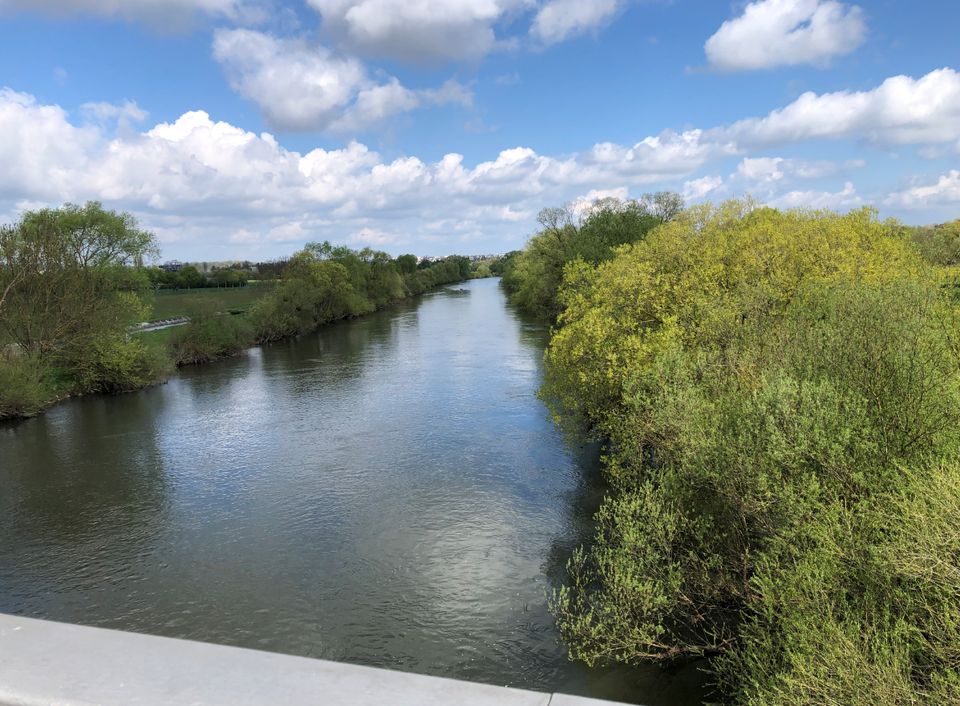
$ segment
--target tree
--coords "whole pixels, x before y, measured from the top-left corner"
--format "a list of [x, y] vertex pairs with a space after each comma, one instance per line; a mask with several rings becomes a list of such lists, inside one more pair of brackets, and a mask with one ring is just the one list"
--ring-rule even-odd
[[416, 256], [412, 254], [405, 254], [397, 257], [396, 261], [399, 272], [403, 275], [408, 275], [413, 273], [416, 271], [418, 262]]
[[140, 230], [132, 216], [104, 210], [99, 202], [91, 202], [82, 207], [74, 205], [25, 213], [15, 225], [0, 228], [0, 291], [3, 297], [0, 312], [0, 328], [27, 351], [44, 356], [55, 350], [62, 350], [101, 331], [121, 328], [142, 313], [137, 292], [149, 285], [143, 271], [131, 267], [156, 253], [155, 241], [151, 233]]
[[178, 287], [183, 288], [202, 288], [206, 283], [206, 278], [195, 266], [189, 265], [185, 265], [180, 271], [176, 273], [176, 282]]
[[565, 268], [578, 260], [593, 265], [612, 258], [617, 247], [640, 240], [656, 227], [677, 217], [683, 202], [678, 195], [667, 192], [643, 196], [640, 200], [624, 201], [613, 198], [599, 199], [582, 211], [578, 220], [572, 208], [544, 208], [537, 217], [542, 229], [529, 240], [523, 251], [509, 259], [503, 270], [503, 282], [512, 303], [529, 313], [548, 319], [556, 318], [562, 308], [558, 295]]

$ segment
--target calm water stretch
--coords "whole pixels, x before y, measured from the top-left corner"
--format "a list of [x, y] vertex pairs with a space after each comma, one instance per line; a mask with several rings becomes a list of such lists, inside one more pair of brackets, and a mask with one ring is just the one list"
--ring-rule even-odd
[[691, 704], [703, 696], [697, 669], [589, 669], [568, 661], [545, 603], [572, 548], [590, 537], [590, 517], [601, 497], [594, 449], [573, 447], [557, 432], [537, 396], [547, 328], [523, 320], [507, 307], [496, 280], [483, 280], [453, 287], [362, 319], [330, 326], [299, 340], [268, 346], [214, 365], [185, 369], [166, 385], [126, 396], [75, 399], [34, 420], [0, 427], [0, 612], [241, 646], [491, 683], [656, 704]]

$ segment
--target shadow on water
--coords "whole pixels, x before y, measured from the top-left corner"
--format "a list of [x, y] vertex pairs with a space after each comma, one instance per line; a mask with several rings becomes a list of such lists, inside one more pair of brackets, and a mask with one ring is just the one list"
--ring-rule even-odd
[[547, 595], [560, 581], [571, 549], [591, 539], [593, 516], [604, 492], [595, 447], [568, 444], [536, 397], [548, 329], [509, 310], [496, 281], [476, 281], [429, 294], [386, 311], [326, 327], [314, 334], [260, 348], [214, 365], [184, 370], [166, 385], [131, 395], [71, 400], [39, 418], [0, 431], [0, 611], [548, 691], [552, 690], [664, 706], [696, 703], [702, 696], [702, 679], [696, 669], [589, 669], [568, 660], [547, 607]]

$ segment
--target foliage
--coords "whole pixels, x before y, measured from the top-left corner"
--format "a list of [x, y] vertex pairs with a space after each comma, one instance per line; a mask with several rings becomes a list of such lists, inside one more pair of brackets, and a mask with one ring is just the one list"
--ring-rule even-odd
[[100, 392], [105, 393], [117, 393], [136, 390], [155, 383], [168, 375], [171, 367], [169, 359], [161, 353], [144, 344], [140, 339], [128, 337], [124, 332], [93, 337], [68, 357], [69, 368], [75, 381], [75, 391], [82, 393]]
[[20, 353], [15, 359], [0, 361], [0, 373], [4, 387], [0, 417], [31, 415], [58, 396], [75, 392], [116, 392], [140, 387], [158, 380], [169, 366], [139, 342], [127, 339], [127, 327], [147, 316], [143, 296], [150, 286], [141, 261], [157, 252], [152, 234], [140, 230], [132, 216], [104, 210], [99, 203], [91, 202], [82, 207], [73, 205], [25, 213], [17, 223], [0, 229], [0, 340], [12, 341]]
[[869, 209], [842, 216], [826, 212], [785, 212], [735, 202], [691, 209], [594, 269], [580, 262], [567, 267], [561, 295], [565, 308], [547, 354], [548, 376], [544, 392], [560, 420], [611, 440], [608, 470], [614, 489], [599, 511], [596, 543], [577, 552], [570, 563], [570, 583], [555, 594], [552, 605], [573, 655], [588, 662], [663, 660], [712, 655], [715, 677], [730, 701], [755, 704], [900, 704], [956, 700], [960, 683], [960, 550], [960, 494], [960, 339], [956, 313], [898, 224], [879, 222]]
[[238, 287], [245, 287], [250, 279], [254, 279], [254, 273], [237, 267], [215, 268], [207, 275], [202, 272], [194, 265], [184, 265], [179, 270], [168, 271], [159, 267], [146, 268], [146, 273], [153, 287], [157, 289], [188, 289]]
[[44, 377], [44, 368], [35, 357], [17, 356], [19, 357], [0, 360], [0, 419], [15, 417], [25, 417], [34, 415], [42, 409], [50, 398], [54, 397], [56, 393], [55, 386]]
[[[395, 259], [380, 251], [313, 243], [288, 260], [260, 264], [268, 277], [283, 276], [279, 283], [246, 288], [248, 264], [213, 270], [209, 278], [189, 264], [176, 273], [142, 267], [144, 258], [157, 254], [153, 235], [139, 229], [132, 216], [104, 210], [100, 204], [91, 202], [82, 207], [72, 205], [25, 213], [18, 223], [0, 228], [0, 342], [5, 343], [0, 361], [0, 418], [31, 415], [66, 394], [95, 392], [116, 393], [140, 388], [162, 379], [176, 365], [200, 363], [237, 353], [257, 341], [270, 341], [307, 332], [325, 323], [374, 311], [439, 285], [469, 278], [474, 271], [469, 258], [453, 257], [420, 265], [412, 254]], [[161, 337], [131, 334], [131, 325], [150, 319], [156, 316], [188, 315], [192, 322]], [[159, 287], [221, 287], [203, 294], [156, 292]]]
[[676, 194], [661, 192], [636, 201], [599, 200], [580, 218], [570, 209], [543, 209], [538, 218], [542, 228], [527, 244], [523, 251], [509, 256], [503, 270], [503, 283], [513, 304], [530, 313], [546, 318], [555, 318], [563, 308], [558, 295], [565, 267], [570, 263], [581, 262], [594, 265], [612, 258], [616, 247], [643, 239], [655, 227], [676, 217], [682, 202]]
[[0, 334], [22, 346], [28, 352], [46, 359], [64, 346], [82, 345], [92, 336], [123, 329], [140, 314], [139, 298], [125, 294], [146, 289], [147, 281], [140, 271], [129, 267], [155, 251], [153, 236], [139, 229], [131, 216], [103, 210], [99, 203], [91, 202], [82, 207], [72, 205], [25, 213], [15, 225], [0, 227]]
[[408, 294], [417, 295], [444, 284], [462, 281], [469, 278], [471, 274], [471, 263], [466, 257], [452, 256], [436, 262], [424, 262], [418, 267], [417, 271], [405, 277], [404, 282]]
[[177, 328], [172, 336], [170, 347], [172, 351], [173, 361], [177, 366], [204, 363], [236, 354], [252, 345], [254, 341], [254, 329], [252, 324], [246, 317], [222, 315], [193, 320], [185, 326]]
[[911, 237], [915, 245], [926, 260], [936, 265], [947, 266], [960, 265], [960, 220], [934, 226], [915, 228], [911, 230]]
[[442, 284], [467, 279], [472, 271], [468, 258], [453, 257], [419, 268], [414, 256], [402, 256], [394, 261], [389, 255], [368, 248], [358, 251], [324, 242], [309, 244], [288, 261], [282, 282], [270, 294], [255, 305], [250, 313], [258, 341], [270, 341], [301, 334], [326, 323], [375, 311], [411, 295], [419, 294]]

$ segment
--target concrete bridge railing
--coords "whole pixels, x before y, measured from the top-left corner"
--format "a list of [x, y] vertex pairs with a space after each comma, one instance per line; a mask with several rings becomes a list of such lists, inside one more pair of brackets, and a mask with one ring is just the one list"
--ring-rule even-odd
[[598, 706], [610, 702], [478, 684], [224, 646], [0, 615], [0, 706], [75, 706], [97, 704], [105, 706], [161, 706], [187, 704], [194, 706], [309, 706]]

